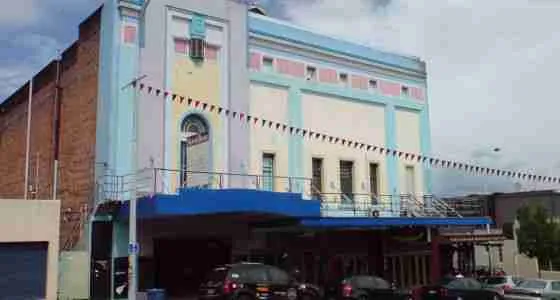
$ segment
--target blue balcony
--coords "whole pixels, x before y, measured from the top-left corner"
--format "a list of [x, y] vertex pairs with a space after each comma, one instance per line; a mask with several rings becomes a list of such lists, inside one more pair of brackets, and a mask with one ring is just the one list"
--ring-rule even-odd
[[138, 217], [150, 219], [184, 216], [229, 215], [257, 216], [261, 218], [283, 218], [298, 219], [301, 226], [320, 227], [366, 227], [418, 225], [422, 226], [461, 225], [484, 225], [490, 222], [488, 218], [464, 218], [444, 202], [431, 196], [405, 195], [378, 195], [366, 194], [318, 193], [311, 185], [311, 180], [306, 178], [282, 177], [267, 178], [266, 183], [262, 175], [183, 171], [159, 169], [147, 169], [133, 175], [121, 176], [107, 176], [103, 182], [100, 198], [118, 204], [118, 218], [128, 218], [128, 200], [135, 196], [138, 200]]

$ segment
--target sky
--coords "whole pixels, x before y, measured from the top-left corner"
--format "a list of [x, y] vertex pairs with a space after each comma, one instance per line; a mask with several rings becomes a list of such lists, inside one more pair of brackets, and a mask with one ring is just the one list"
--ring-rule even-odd
[[[432, 152], [442, 158], [477, 163], [491, 167], [525, 170], [548, 176], [560, 176], [560, 144], [557, 130], [560, 126], [560, 95], [557, 72], [560, 68], [560, 35], [557, 30], [560, 26], [560, 1], [553, 0], [302, 0], [260, 0], [270, 14], [326, 34], [369, 45], [376, 48], [419, 57], [427, 62], [428, 74], [428, 94], [432, 133]], [[45, 65], [76, 38], [79, 22], [93, 12], [102, 0], [19, 0], [7, 2], [0, 14], [0, 102]], [[552, 186], [517, 183], [503, 178], [467, 176], [457, 172], [437, 170], [433, 177], [435, 192], [446, 194], [509, 191], [514, 189], [557, 188]]]

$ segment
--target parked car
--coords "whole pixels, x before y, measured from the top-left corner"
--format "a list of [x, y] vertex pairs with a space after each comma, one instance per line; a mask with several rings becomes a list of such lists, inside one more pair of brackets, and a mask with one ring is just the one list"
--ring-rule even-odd
[[458, 300], [456, 299], [465, 300], [499, 300], [503, 299], [503, 295], [498, 289], [487, 287], [482, 283], [474, 278], [464, 277], [460, 278], [452, 277], [444, 277], [438, 284], [434, 285], [425, 286], [420, 289], [419, 293], [422, 300], [445, 300], [449, 299]]
[[502, 291], [502, 295], [506, 291], [511, 289], [515, 287], [522, 279], [518, 277], [511, 276], [505, 275], [507, 276], [494, 276], [485, 278], [483, 282], [487, 287], [495, 288], [496, 289]]
[[412, 300], [412, 294], [408, 291], [395, 288], [388, 282], [382, 278], [374, 276], [364, 275], [357, 275], [346, 278], [342, 281], [339, 287], [329, 289], [331, 290], [330, 295], [326, 296], [329, 298], [355, 300], [381, 299], [394, 300]]
[[523, 280], [515, 287], [511, 289], [505, 291], [505, 299], [522, 300], [552, 299], [556, 300], [560, 300], [560, 281], [551, 280], [535, 279], [526, 279], [528, 280]]
[[279, 268], [272, 266], [259, 263], [237, 263], [218, 267], [213, 269], [206, 277], [199, 290], [199, 299], [204, 299], [250, 300], [264, 300], [268, 299], [273, 300], [294, 300], [298, 299], [315, 300], [321, 298], [320, 292], [315, 286], [299, 283], [286, 272]]

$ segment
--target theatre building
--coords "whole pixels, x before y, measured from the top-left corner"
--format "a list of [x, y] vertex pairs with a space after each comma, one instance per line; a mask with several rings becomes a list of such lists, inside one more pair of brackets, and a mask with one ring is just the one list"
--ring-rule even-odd
[[[96, 166], [91, 190], [92, 224], [84, 238], [90, 240], [91, 276], [89, 291], [92, 298], [105, 298], [126, 280], [128, 250], [139, 249], [139, 290], [157, 287], [166, 289], [170, 295], [179, 296], [195, 292], [201, 276], [215, 265], [236, 261], [261, 261], [301, 270], [305, 280], [323, 284], [349, 274], [372, 273], [394, 281], [404, 287], [427, 283], [438, 278], [450, 266], [444, 261], [446, 239], [438, 233], [441, 226], [482, 228], [490, 222], [486, 217], [463, 217], [431, 194], [431, 173], [422, 157], [430, 156], [429, 104], [426, 89], [426, 65], [421, 59], [382, 51], [319, 33], [267, 16], [265, 10], [229, 0], [204, 1], [184, 0], [137, 1], [107, 0], [100, 11], [95, 122], [95, 156], [88, 164]], [[138, 198], [138, 245], [128, 245], [129, 199]]]

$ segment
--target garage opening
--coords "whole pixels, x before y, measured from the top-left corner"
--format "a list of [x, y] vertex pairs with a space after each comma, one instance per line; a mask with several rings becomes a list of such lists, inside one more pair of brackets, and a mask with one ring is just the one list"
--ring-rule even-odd
[[155, 272], [156, 274], [155, 282], [157, 287], [165, 289], [170, 296], [191, 296], [196, 294], [201, 283], [205, 275], [213, 268], [218, 265], [230, 263], [231, 255], [231, 240], [201, 238], [203, 239], [160, 239], [154, 241]]
[[30, 242], [28, 243], [0, 243], [0, 299], [44, 299], [46, 296], [48, 242]]

